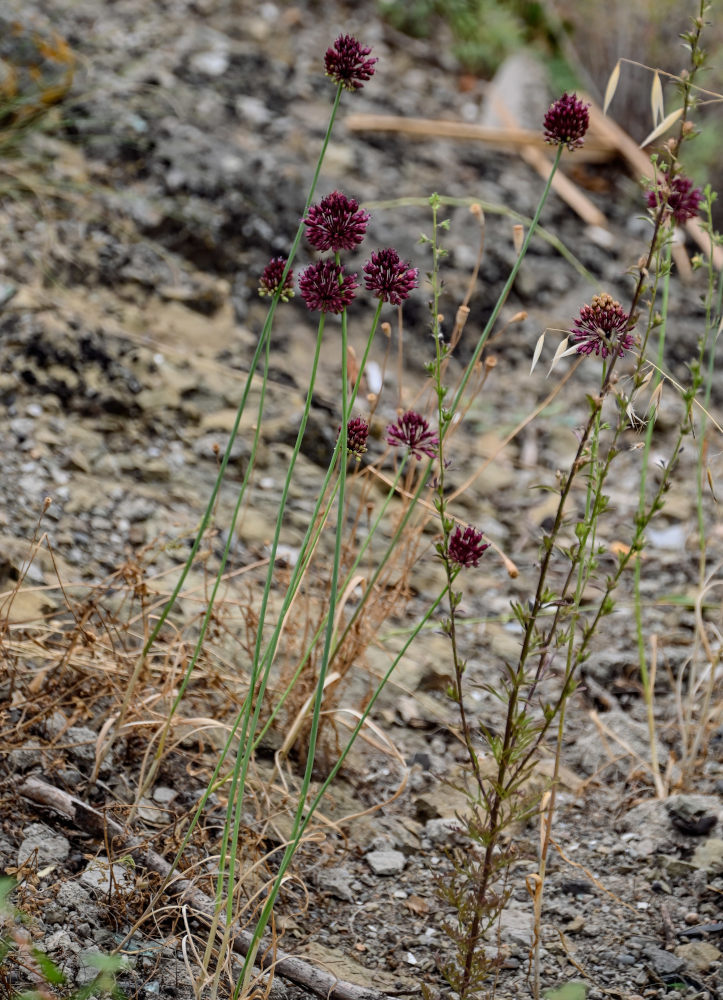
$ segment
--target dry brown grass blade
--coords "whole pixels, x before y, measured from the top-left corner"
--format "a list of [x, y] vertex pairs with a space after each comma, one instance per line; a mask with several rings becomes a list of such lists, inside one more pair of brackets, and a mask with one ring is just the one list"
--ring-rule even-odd
[[[548, 148], [540, 131], [521, 128], [513, 125], [509, 127], [493, 127], [455, 121], [374, 114], [357, 113], [349, 115], [345, 120], [346, 127], [353, 131], [371, 131], [392, 132], [418, 138], [443, 138], [465, 141], [478, 141], [513, 151], [526, 147], [542, 149]], [[588, 161], [603, 162], [615, 155], [615, 149], [605, 137], [595, 136], [590, 138], [582, 149], [574, 151], [576, 162]]]

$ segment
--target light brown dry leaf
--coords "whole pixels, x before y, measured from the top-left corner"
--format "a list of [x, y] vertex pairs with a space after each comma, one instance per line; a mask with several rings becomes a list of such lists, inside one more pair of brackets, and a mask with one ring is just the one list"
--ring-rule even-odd
[[679, 108], [667, 115], [662, 121], [640, 144], [640, 148], [644, 148], [666, 132], [681, 116], [683, 112], [683, 108]]
[[606, 87], [603, 105], [603, 113], [607, 113], [607, 110], [614, 96], [620, 78], [621, 66], [620, 60], [618, 60], [611, 74]]
[[545, 331], [543, 331], [537, 341], [533, 355], [530, 371], [531, 375], [539, 359], [543, 347], [545, 335]]
[[659, 73], [656, 71], [654, 75], [651, 91], [651, 105], [653, 121], [654, 126], [658, 125], [664, 118], [664, 105], [662, 85]]

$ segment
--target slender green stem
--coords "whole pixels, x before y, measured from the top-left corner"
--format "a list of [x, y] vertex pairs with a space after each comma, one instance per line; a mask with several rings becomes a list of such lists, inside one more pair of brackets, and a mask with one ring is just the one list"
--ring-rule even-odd
[[[291, 834], [292, 843], [288, 845], [284, 857], [287, 867], [295, 850], [294, 841], [298, 844], [304, 814], [307, 808], [307, 799], [313, 771], [325, 685], [333, 639], [345, 514], [345, 485], [347, 466], [347, 428], [349, 405], [347, 370], [347, 315], [345, 309], [342, 315], [341, 359], [342, 379], [342, 419], [340, 436], [340, 456], [337, 528], [333, 558], [324, 646], [318, 676], [308, 741], [307, 758]], [[236, 992], [247, 987], [255, 960], [258, 946], [271, 914], [276, 895], [280, 887], [285, 869], [283, 862], [254, 931], [254, 937], [245, 961]]]
[[[650, 679], [648, 669], [642, 615], [642, 599], [640, 590], [642, 573], [642, 561], [638, 555], [634, 567], [634, 600], [639, 666], [644, 696], [650, 721], [652, 717], [652, 701], [653, 693], [650, 689]], [[672, 240], [668, 239], [665, 246], [664, 278], [662, 290], [661, 311], [661, 321], [659, 326], [657, 360], [657, 368], [651, 383], [652, 387], [651, 393], [655, 399], [655, 392], [662, 381], [669, 297], [670, 277], [670, 268], [672, 257]], [[638, 518], [644, 517], [646, 506], [646, 488], [652, 441], [656, 419], [657, 405], [648, 415], [640, 466]], [[651, 744], [651, 752], [654, 752], [654, 740]]]

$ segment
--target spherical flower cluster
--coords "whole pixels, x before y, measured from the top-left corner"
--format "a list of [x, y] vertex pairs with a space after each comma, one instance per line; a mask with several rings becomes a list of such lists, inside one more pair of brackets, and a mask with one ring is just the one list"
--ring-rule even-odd
[[386, 430], [388, 444], [392, 446], [406, 446], [414, 457], [419, 460], [425, 455], [430, 458], [435, 458], [439, 441], [437, 434], [430, 430], [428, 421], [416, 411], [407, 411], [398, 417], [396, 424], [389, 425]]
[[613, 300], [609, 294], [604, 293], [593, 297], [591, 304], [583, 306], [571, 332], [573, 343], [577, 344], [577, 353], [591, 355], [593, 352], [605, 359], [616, 350], [619, 357], [634, 345], [634, 336], [628, 331], [629, 317], [618, 301]]
[[576, 94], [570, 95], [565, 93], [550, 106], [544, 118], [544, 133], [546, 142], [561, 146], [566, 145], [571, 151], [582, 146], [584, 137], [589, 127], [589, 105], [578, 99]]
[[658, 179], [657, 186], [647, 194], [647, 203], [649, 208], [656, 209], [661, 204], [666, 205], [666, 211], [673, 219], [676, 224], [681, 225], [698, 215], [699, 207], [703, 194], [701, 188], [694, 188], [692, 180], [681, 174], [675, 175], [671, 180], [664, 172]]
[[308, 214], [304, 220], [307, 238], [313, 247], [321, 252], [332, 251], [336, 253], [342, 250], [352, 250], [363, 241], [370, 216], [366, 211], [360, 209], [357, 200], [347, 197], [339, 191], [335, 191], [310, 207]]
[[299, 277], [300, 292], [309, 310], [319, 310], [323, 312], [341, 313], [352, 301], [357, 287], [356, 274], [346, 275], [343, 267], [330, 260], [322, 260], [307, 267]]
[[449, 537], [448, 550], [449, 560], [461, 567], [477, 566], [485, 550], [489, 547], [489, 543], [483, 543], [483, 533], [468, 525], [464, 530], [458, 525]]
[[286, 302], [294, 296], [293, 281], [293, 270], [289, 269], [282, 286], [283, 273], [287, 263], [286, 258], [277, 257], [271, 259], [264, 269], [259, 281], [258, 293], [260, 297], [273, 296], [279, 291], [281, 301]]
[[408, 262], [401, 261], [397, 252], [392, 247], [372, 253], [370, 260], [363, 266], [366, 288], [382, 301], [395, 305], [400, 305], [418, 284], [418, 269], [410, 267]]
[[369, 431], [369, 425], [362, 417], [357, 417], [348, 421], [347, 426], [347, 447], [348, 453], [354, 456], [358, 462], [367, 450], [367, 442]]
[[372, 49], [361, 45], [352, 35], [340, 35], [331, 47], [327, 49], [324, 59], [326, 75], [336, 83], [341, 85], [348, 90], [360, 89], [371, 77], [375, 71], [376, 58], [368, 59]]

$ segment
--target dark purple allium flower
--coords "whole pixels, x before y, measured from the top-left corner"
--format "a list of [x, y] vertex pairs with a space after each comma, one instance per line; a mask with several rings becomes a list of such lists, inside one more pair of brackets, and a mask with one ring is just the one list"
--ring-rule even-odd
[[656, 187], [647, 194], [647, 206], [654, 209], [665, 203], [666, 210], [674, 220], [676, 224], [681, 225], [698, 215], [699, 207], [703, 194], [701, 188], [694, 188], [692, 180], [681, 174], [677, 174], [670, 181], [667, 174], [663, 172], [659, 177]]
[[299, 283], [301, 294], [309, 310], [318, 310], [325, 312], [341, 313], [352, 301], [357, 287], [356, 274], [346, 275], [342, 266], [330, 260], [322, 260], [306, 268], [299, 277]]
[[370, 216], [366, 211], [360, 209], [357, 200], [347, 197], [339, 191], [334, 191], [319, 202], [311, 206], [304, 222], [306, 226], [306, 237], [314, 248], [322, 252], [329, 251], [352, 250], [363, 241]]
[[577, 344], [577, 353], [590, 355], [594, 353], [605, 358], [617, 347], [618, 356], [622, 356], [625, 350], [632, 348], [635, 342], [632, 334], [628, 330], [629, 315], [624, 311], [619, 302], [613, 300], [609, 294], [604, 293], [593, 297], [590, 305], [583, 306], [571, 332], [573, 342]]
[[375, 72], [374, 68], [377, 58], [367, 59], [371, 52], [371, 48], [363, 46], [352, 35], [340, 35], [331, 47], [327, 49], [324, 60], [326, 74], [337, 84], [341, 84], [346, 90], [354, 90], [362, 88]]
[[289, 301], [294, 294], [293, 283], [293, 270], [290, 268], [282, 287], [281, 282], [284, 270], [287, 262], [286, 258], [277, 257], [271, 259], [264, 269], [259, 281], [258, 293], [261, 297], [272, 296], [279, 290], [281, 301]]
[[361, 456], [367, 451], [367, 442], [369, 431], [369, 425], [362, 417], [357, 417], [348, 421], [347, 426], [347, 447], [348, 453], [354, 455], [357, 461], [361, 460]]
[[485, 550], [489, 547], [489, 543], [483, 543], [483, 533], [469, 526], [463, 530], [460, 526], [456, 526], [449, 539], [448, 548], [448, 558], [461, 567], [477, 566]]
[[583, 145], [583, 138], [589, 128], [589, 105], [578, 99], [576, 94], [570, 95], [565, 93], [550, 106], [544, 118], [544, 133], [546, 142], [558, 145], [567, 145], [568, 149], [573, 150]]
[[428, 421], [416, 411], [408, 411], [398, 417], [396, 424], [387, 425], [387, 443], [392, 446], [406, 446], [414, 457], [419, 461], [425, 455], [430, 458], [435, 457], [439, 441], [437, 434], [430, 430]]
[[382, 301], [395, 305], [400, 305], [418, 284], [418, 269], [410, 267], [408, 262], [401, 261], [397, 252], [392, 247], [372, 253], [369, 261], [363, 266], [366, 288]]

